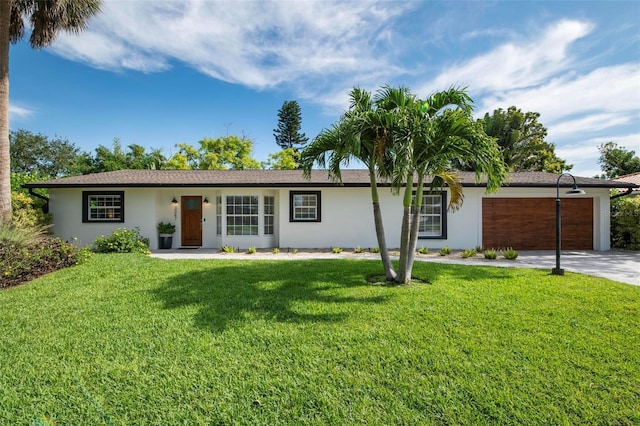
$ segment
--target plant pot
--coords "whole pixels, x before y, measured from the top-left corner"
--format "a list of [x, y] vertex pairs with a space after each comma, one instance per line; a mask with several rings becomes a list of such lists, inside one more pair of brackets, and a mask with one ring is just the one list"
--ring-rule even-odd
[[172, 238], [173, 240], [172, 234], [159, 234], [158, 243], [158, 244], [159, 249], [171, 249], [172, 247]]

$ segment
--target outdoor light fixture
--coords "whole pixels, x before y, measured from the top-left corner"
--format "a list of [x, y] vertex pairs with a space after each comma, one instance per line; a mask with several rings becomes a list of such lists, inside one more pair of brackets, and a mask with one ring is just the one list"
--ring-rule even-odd
[[173, 204], [178, 204], [178, 202], [174, 196], [171, 202]]
[[583, 190], [578, 188], [575, 177], [569, 173], [563, 173], [558, 177], [557, 181], [556, 212], [556, 267], [551, 270], [552, 275], [564, 275], [564, 269], [560, 268], [561, 245], [561, 203], [559, 190], [560, 186], [560, 180], [564, 175], [570, 176], [573, 180], [573, 188], [566, 192], [567, 195], [577, 195], [586, 194]]
[[207, 197], [205, 197], [203, 201], [205, 205], [206, 204], [209, 204], [209, 201]]

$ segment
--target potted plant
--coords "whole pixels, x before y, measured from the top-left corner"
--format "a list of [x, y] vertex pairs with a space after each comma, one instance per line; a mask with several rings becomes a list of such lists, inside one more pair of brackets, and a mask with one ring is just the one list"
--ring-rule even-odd
[[158, 245], [159, 249], [172, 249], [172, 236], [175, 232], [176, 228], [175, 226], [169, 222], [165, 223], [166, 222], [160, 222], [157, 227], [159, 235]]

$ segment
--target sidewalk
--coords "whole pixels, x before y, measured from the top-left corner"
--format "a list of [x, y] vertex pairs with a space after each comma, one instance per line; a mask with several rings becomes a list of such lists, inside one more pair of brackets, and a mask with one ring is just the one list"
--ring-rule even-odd
[[[616, 281], [640, 286], [640, 252], [622, 251], [611, 251], [607, 252], [587, 251], [563, 251], [561, 257], [561, 267], [568, 271], [606, 278]], [[262, 251], [252, 254], [246, 252], [234, 253], [223, 253], [215, 249], [199, 249], [178, 249], [154, 251], [150, 256], [165, 259], [237, 259], [248, 260], [252, 259], [273, 260], [326, 259], [346, 258], [380, 259], [379, 254], [365, 252], [358, 254], [346, 251], [339, 254], [332, 253], [328, 250], [301, 250], [297, 253], [283, 249], [277, 255], [270, 251]], [[480, 256], [463, 260], [458, 253], [442, 257], [437, 253], [416, 256], [417, 261], [502, 267], [517, 267], [546, 269], [550, 271], [555, 265], [555, 251], [526, 251], [519, 253], [519, 257], [514, 261], [502, 259], [488, 260]]]

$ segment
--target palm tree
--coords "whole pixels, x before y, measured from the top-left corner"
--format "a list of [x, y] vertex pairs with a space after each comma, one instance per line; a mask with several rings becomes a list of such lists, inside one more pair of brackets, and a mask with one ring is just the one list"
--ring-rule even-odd
[[9, 126], [8, 114], [9, 106], [9, 49], [10, 43], [16, 43], [23, 38], [25, 29], [24, 18], [29, 19], [32, 28], [29, 42], [33, 48], [38, 49], [51, 44], [59, 31], [78, 33], [86, 27], [90, 19], [99, 12], [102, 0], [0, 0], [0, 7], [0, 224], [11, 221], [10, 161]]
[[[417, 243], [419, 223], [419, 214], [422, 203], [422, 194], [425, 181], [431, 176], [430, 190], [434, 191], [449, 187], [450, 197], [449, 209], [454, 210], [462, 206], [463, 196], [462, 187], [458, 177], [451, 169], [451, 165], [457, 160], [476, 163], [476, 180], [487, 177], [487, 191], [496, 191], [506, 176], [506, 170], [498, 146], [494, 140], [486, 135], [481, 127], [471, 116], [471, 100], [464, 90], [452, 88], [447, 91], [435, 93], [426, 100], [398, 97], [397, 93], [385, 92], [379, 102], [393, 106], [399, 115], [393, 137], [394, 141], [392, 150], [394, 161], [392, 169], [394, 187], [399, 190], [404, 187], [403, 206], [403, 219], [401, 231], [401, 243], [397, 282], [406, 284], [410, 281]], [[417, 179], [416, 194], [414, 198], [414, 179]]]
[[390, 162], [388, 155], [391, 144], [392, 124], [395, 118], [390, 112], [376, 106], [373, 101], [370, 93], [355, 87], [350, 94], [350, 108], [331, 129], [325, 129], [301, 152], [300, 166], [305, 176], [309, 177], [313, 165], [317, 163], [322, 168], [327, 167], [330, 177], [337, 182], [342, 182], [341, 173], [341, 166], [348, 166], [350, 159], [358, 159], [368, 168], [375, 226], [380, 253], [386, 276], [388, 280], [395, 280], [397, 274], [393, 268], [387, 247], [377, 184], [378, 177], [384, 178], [389, 177], [388, 166]]

